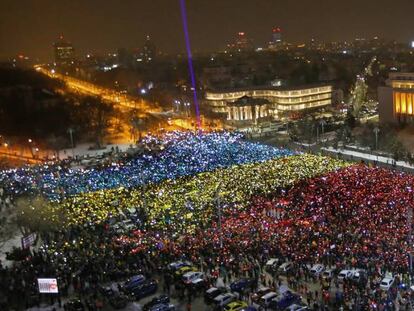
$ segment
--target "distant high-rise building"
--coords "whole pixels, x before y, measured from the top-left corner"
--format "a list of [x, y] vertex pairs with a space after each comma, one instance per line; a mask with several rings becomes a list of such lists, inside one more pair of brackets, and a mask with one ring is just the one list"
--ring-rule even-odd
[[153, 61], [156, 55], [156, 48], [155, 44], [151, 41], [151, 39], [149, 35], [147, 35], [145, 44], [144, 45], [142, 49], [141, 56], [142, 60], [145, 62], [149, 62]]
[[274, 27], [272, 30], [272, 43], [277, 44], [282, 42], [282, 31], [280, 27]]
[[242, 52], [240, 51], [248, 51], [253, 49], [253, 45], [251, 41], [248, 37], [245, 32], [238, 32], [234, 42], [233, 42], [227, 45], [230, 50]]
[[238, 35], [236, 42], [236, 47], [240, 50], [244, 50], [249, 48], [249, 41], [245, 33], [243, 32], [239, 32]]
[[273, 27], [272, 32], [271, 40], [268, 45], [269, 49], [274, 50], [275, 50], [279, 49], [282, 45], [283, 41], [282, 40], [282, 31], [280, 27]]
[[55, 63], [59, 65], [67, 65], [72, 63], [74, 59], [75, 53], [73, 46], [70, 42], [64, 40], [63, 36], [60, 36], [58, 41], [54, 43], [53, 48], [54, 46], [54, 53]]

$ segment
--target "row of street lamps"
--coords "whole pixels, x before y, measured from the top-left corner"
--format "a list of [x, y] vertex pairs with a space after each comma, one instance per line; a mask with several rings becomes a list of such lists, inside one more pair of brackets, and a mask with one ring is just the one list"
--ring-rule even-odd
[[191, 104], [190, 102], [187, 102], [179, 100], [174, 100], [173, 103], [173, 111], [177, 112], [181, 112], [180, 111], [181, 104], [184, 107], [187, 117], [189, 116], [189, 108]]

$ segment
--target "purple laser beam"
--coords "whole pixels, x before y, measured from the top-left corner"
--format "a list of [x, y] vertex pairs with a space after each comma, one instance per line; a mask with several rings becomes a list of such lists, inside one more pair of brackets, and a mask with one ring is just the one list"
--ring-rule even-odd
[[190, 39], [188, 30], [187, 19], [186, 9], [185, 4], [185, 0], [180, 0], [181, 13], [184, 33], [185, 38], [186, 48], [188, 59], [188, 65], [190, 74], [191, 82], [193, 89], [193, 93], [195, 109], [196, 112], [197, 126], [198, 129], [201, 129], [201, 121], [200, 116], [199, 105], [197, 96], [197, 92], [195, 76], [194, 72], [192, 55], [191, 50]]

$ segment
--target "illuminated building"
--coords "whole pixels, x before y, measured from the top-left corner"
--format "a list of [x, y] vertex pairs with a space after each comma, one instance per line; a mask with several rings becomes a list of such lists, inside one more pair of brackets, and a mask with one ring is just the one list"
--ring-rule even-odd
[[251, 41], [248, 37], [245, 32], [239, 32], [234, 42], [228, 45], [229, 49], [235, 51], [241, 52], [242, 51], [246, 51], [253, 50], [253, 45]]
[[256, 125], [261, 122], [269, 119], [269, 102], [265, 99], [257, 98], [253, 98], [245, 96], [233, 102], [228, 102], [226, 105], [227, 118], [226, 119], [227, 123], [237, 128], [245, 126]]
[[269, 41], [269, 46], [268, 46], [270, 50], [276, 50], [282, 47], [282, 31], [280, 27], [274, 27], [272, 30], [272, 35], [270, 43]]
[[54, 44], [54, 53], [55, 63], [58, 65], [68, 65], [74, 62], [74, 53], [75, 52], [73, 46], [70, 42], [64, 40], [63, 36], [60, 36], [59, 40], [55, 43]]
[[291, 115], [312, 111], [332, 105], [332, 99], [333, 89], [331, 85], [314, 85], [294, 88], [279, 88], [271, 86], [220, 91], [207, 91], [205, 95], [205, 104], [208, 105], [213, 112], [226, 115], [226, 121], [234, 124], [240, 121], [248, 121], [252, 124], [256, 124], [262, 120], [266, 119], [275, 120], [284, 120], [289, 119]]
[[146, 62], [150, 62], [154, 60], [156, 52], [156, 48], [151, 39], [149, 35], [146, 37], [146, 41], [142, 49], [141, 56], [142, 60]]
[[389, 78], [386, 82], [386, 86], [379, 87], [378, 91], [379, 107], [379, 117], [381, 122], [393, 122], [402, 123], [409, 122], [414, 120], [414, 73], [390, 73]]

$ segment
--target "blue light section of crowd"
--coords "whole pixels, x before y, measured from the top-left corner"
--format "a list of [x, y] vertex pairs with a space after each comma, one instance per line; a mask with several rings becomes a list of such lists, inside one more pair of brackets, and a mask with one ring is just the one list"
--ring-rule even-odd
[[68, 196], [75, 195], [81, 193], [121, 187], [130, 188], [138, 186], [144, 183], [157, 183], [166, 179], [175, 179], [179, 177], [188, 176], [225, 167], [265, 161], [294, 154], [292, 151], [246, 141], [241, 134], [230, 132], [196, 133], [189, 132], [169, 132], [160, 137], [154, 136], [147, 136], [141, 144], [158, 151], [154, 152], [147, 152], [132, 159], [118, 161], [104, 168], [81, 169], [72, 169], [64, 167], [58, 164], [27, 167], [0, 172], [0, 186], [6, 191], [16, 195], [41, 193], [51, 200], [61, 200]]

